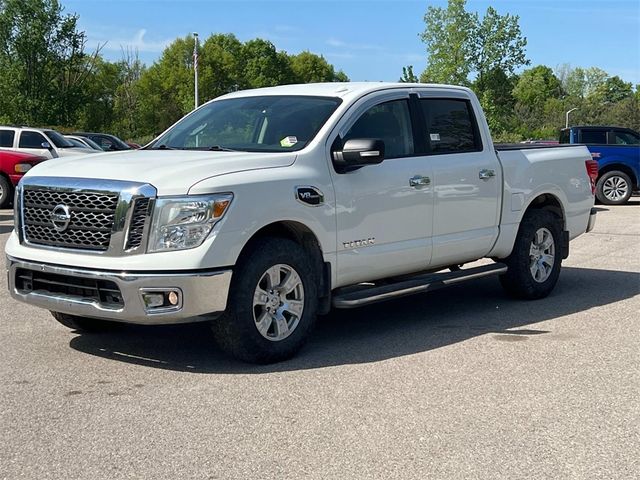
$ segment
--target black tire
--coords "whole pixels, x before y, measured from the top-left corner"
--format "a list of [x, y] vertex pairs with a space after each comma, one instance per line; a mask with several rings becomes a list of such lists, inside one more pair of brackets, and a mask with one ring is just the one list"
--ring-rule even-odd
[[121, 326], [118, 322], [114, 322], [106, 320], [81, 317], [63, 313], [51, 311], [52, 316], [61, 324], [70, 329], [82, 332], [98, 333], [111, 331]]
[[12, 186], [8, 180], [4, 177], [0, 175], [0, 209], [7, 208], [12, 200], [12, 190], [13, 192]]
[[[240, 360], [250, 363], [266, 364], [285, 360], [296, 354], [305, 343], [316, 321], [318, 300], [317, 285], [317, 274], [312, 267], [312, 263], [304, 249], [291, 240], [280, 238], [265, 238], [258, 240], [251, 245], [249, 252], [241, 257], [233, 274], [227, 308], [224, 314], [211, 324], [215, 339], [222, 350]], [[303, 310], [289, 336], [280, 340], [268, 340], [257, 328], [256, 309], [261, 307], [254, 307], [254, 293], [269, 268], [277, 265], [284, 265], [293, 269], [299, 276], [303, 290]]]
[[[508, 267], [508, 272], [500, 276], [500, 282], [507, 293], [515, 298], [526, 299], [538, 299], [546, 297], [553, 290], [560, 274], [562, 258], [562, 229], [559, 219], [550, 212], [542, 210], [533, 210], [526, 213], [520, 225], [513, 250], [510, 256], [502, 260]], [[541, 276], [537, 281], [531, 271], [533, 259], [531, 251], [537, 231], [545, 228], [551, 235], [554, 244], [553, 255], [553, 263], [546, 277]]]
[[596, 186], [596, 197], [602, 204], [609, 205], [620, 205], [626, 203], [631, 196], [633, 187], [631, 179], [626, 173], [619, 171], [609, 171], [602, 175], [598, 180]]

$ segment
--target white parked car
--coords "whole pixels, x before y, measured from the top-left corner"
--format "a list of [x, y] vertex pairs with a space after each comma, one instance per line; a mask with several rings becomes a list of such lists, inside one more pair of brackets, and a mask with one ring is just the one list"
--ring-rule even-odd
[[105, 152], [99, 145], [89, 138], [75, 135], [65, 135], [65, 138], [71, 142], [74, 146], [82, 148], [88, 148], [96, 151], [97, 152]]
[[[209, 321], [220, 347], [244, 361], [271, 362], [288, 358], [301, 348], [318, 315], [332, 308], [350, 308], [426, 291], [490, 275], [498, 276], [507, 293], [526, 300], [548, 296], [559, 278], [562, 260], [569, 255], [569, 241], [592, 229], [595, 220], [593, 180], [587, 171], [591, 157], [585, 146], [495, 146], [476, 96], [467, 88], [426, 84], [332, 83], [285, 86], [230, 93], [205, 104], [175, 124], [144, 149], [102, 155], [89, 163], [68, 159], [40, 164], [26, 174], [17, 193], [16, 226], [6, 245], [10, 294], [16, 299], [51, 310], [56, 320], [73, 329], [106, 330], [116, 322], [151, 324]], [[495, 262], [467, 268], [462, 265], [485, 257]]]
[[0, 126], [0, 149], [19, 151], [49, 158], [63, 157], [84, 155], [98, 153], [94, 150], [88, 147], [84, 148], [76, 147], [60, 133], [51, 129], [43, 129], [27, 127], [22, 127]]

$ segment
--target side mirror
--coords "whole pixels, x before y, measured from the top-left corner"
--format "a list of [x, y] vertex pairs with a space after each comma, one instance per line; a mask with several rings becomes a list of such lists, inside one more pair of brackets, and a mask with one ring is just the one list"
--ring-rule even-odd
[[46, 141], [41, 143], [42, 148], [44, 148], [50, 150], [52, 149], [52, 147], [50, 143]]
[[333, 151], [333, 159], [336, 167], [344, 169], [350, 169], [370, 165], [379, 164], [384, 160], [385, 148], [384, 141], [377, 139], [350, 139], [345, 142], [341, 149]]

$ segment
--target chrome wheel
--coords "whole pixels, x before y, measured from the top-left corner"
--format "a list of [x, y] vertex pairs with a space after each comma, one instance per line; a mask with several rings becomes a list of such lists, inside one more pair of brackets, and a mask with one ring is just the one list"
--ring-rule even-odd
[[541, 283], [545, 282], [551, 274], [555, 260], [555, 243], [552, 233], [546, 228], [539, 228], [536, 232], [530, 247], [530, 271], [533, 278], [536, 282]]
[[263, 337], [271, 341], [280, 341], [290, 336], [297, 327], [303, 314], [304, 306], [304, 288], [301, 277], [290, 265], [279, 264], [269, 268], [261, 277], [254, 292], [253, 301], [253, 311], [255, 326]]
[[606, 198], [613, 202], [616, 202], [623, 199], [627, 194], [629, 190], [629, 186], [626, 180], [619, 176], [612, 176], [606, 179], [602, 187], [602, 192]]

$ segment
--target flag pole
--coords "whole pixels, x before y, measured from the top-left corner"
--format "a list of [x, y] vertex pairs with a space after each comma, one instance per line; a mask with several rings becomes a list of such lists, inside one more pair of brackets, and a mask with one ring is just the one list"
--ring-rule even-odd
[[194, 86], [195, 108], [197, 109], [199, 105], [198, 92], [198, 33], [194, 31], [193, 35], [195, 40], [194, 45], [193, 59], [194, 71]]

